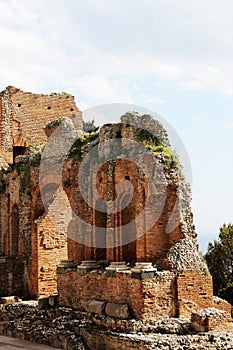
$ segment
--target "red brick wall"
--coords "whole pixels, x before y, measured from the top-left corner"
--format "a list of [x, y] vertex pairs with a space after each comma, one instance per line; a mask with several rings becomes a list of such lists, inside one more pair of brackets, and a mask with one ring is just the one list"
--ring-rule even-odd
[[140, 280], [131, 278], [128, 274], [118, 272], [116, 277], [107, 277], [103, 274], [89, 273], [84, 276], [77, 275], [77, 271], [66, 272], [58, 275], [58, 283], [59, 303], [64, 306], [71, 306], [78, 309], [84, 308], [87, 301], [94, 300], [106, 301], [116, 303], [126, 303], [129, 305], [134, 317], [139, 318], [150, 318], [162, 316], [169, 317], [176, 315], [175, 302], [175, 289], [174, 285], [175, 277], [173, 273], [167, 272], [161, 272], [156, 278], [148, 280]]
[[181, 317], [190, 317], [190, 310], [195, 311], [199, 309], [204, 308], [213, 307], [213, 295], [212, 276], [206, 276], [204, 272], [196, 270], [187, 270], [179, 274], [177, 278], [177, 287], [178, 309], [178, 315]]
[[71, 117], [76, 114], [75, 124], [78, 130], [82, 130], [82, 117], [80, 112], [75, 103], [74, 98], [72, 95], [64, 93], [47, 95], [24, 92], [19, 89], [13, 87], [9, 87], [0, 93], [0, 153], [8, 162], [12, 162], [12, 146], [21, 146], [26, 147], [32, 145], [37, 145], [46, 142], [47, 138], [44, 131], [47, 124], [56, 119], [63, 117]]
[[228, 312], [230, 315], [232, 311], [232, 305], [225, 300], [218, 297], [214, 297], [213, 301], [213, 303], [214, 301], [213, 306], [218, 309], [221, 310]]
[[46, 214], [40, 221], [37, 225], [38, 244], [37, 248], [38, 254], [38, 295], [42, 297], [57, 294], [57, 286], [56, 271], [56, 267], [59, 262], [68, 258], [67, 253], [67, 236], [58, 231], [54, 224]]
[[153, 279], [140, 280], [131, 278], [130, 274], [122, 273], [117, 273], [117, 277], [106, 277], [105, 274], [89, 273], [84, 276], [78, 275], [76, 271], [58, 273], [58, 281], [59, 303], [64, 306], [71, 306], [79, 309], [84, 307], [86, 302], [90, 300], [97, 300], [118, 303], [127, 303], [136, 318], [170, 317], [174, 316], [185, 317], [190, 317], [193, 312], [199, 309], [213, 306], [212, 281], [211, 277], [205, 275], [200, 271], [188, 270], [177, 276], [175, 273], [168, 271], [158, 272]]
[[[40, 196], [40, 191], [38, 177], [38, 168], [30, 167], [31, 178], [30, 185], [31, 185], [32, 203], [32, 221], [31, 225], [32, 233], [31, 241], [32, 247], [31, 273], [30, 271], [31, 279], [31, 289], [36, 296], [47, 296], [57, 294], [56, 267], [59, 262], [68, 258], [67, 237], [63, 230], [59, 230], [59, 226], [54, 223], [44, 209], [42, 200]], [[63, 215], [63, 209], [59, 200], [56, 203], [56, 197], [52, 207], [52, 214], [59, 220], [60, 216]]]
[[[180, 240], [182, 235], [179, 224], [179, 211], [177, 211], [172, 220], [177, 220], [178, 224], [173, 231], [166, 233], [166, 228], [177, 199], [177, 188], [169, 185], [166, 189], [167, 193], [167, 198], [160, 216], [157, 221], [144, 235], [140, 236], [134, 244], [128, 245], [128, 249], [121, 245], [117, 247], [107, 249], [106, 258], [109, 261], [126, 261], [132, 264], [136, 261], [146, 261], [151, 262], [157, 266], [160, 270], [170, 268], [166, 258], [167, 253], [171, 247], [175, 245]], [[98, 174], [97, 178], [89, 181], [97, 181], [96, 185], [98, 189], [100, 196], [106, 200], [116, 200], [116, 185], [128, 175], [134, 189], [134, 193], [132, 201], [128, 207], [116, 214], [108, 215], [106, 222], [106, 227], [119, 227], [119, 235], [121, 231], [121, 225], [133, 221], [143, 210], [148, 199], [148, 183], [146, 179], [140, 173], [136, 165], [132, 162], [125, 160], [117, 159], [110, 177], [107, 176], [111, 164], [107, 163], [102, 166]], [[91, 223], [94, 228], [96, 224], [95, 217], [100, 215], [100, 212], [95, 215], [94, 202], [91, 209], [84, 200], [79, 190], [78, 179], [79, 163], [75, 161], [70, 161], [64, 167], [63, 177], [64, 182], [69, 178], [69, 186], [63, 187], [69, 198], [71, 206], [76, 215], [85, 221]], [[73, 259], [77, 262], [84, 260], [98, 259], [98, 253], [96, 249], [87, 246], [85, 247], [74, 241], [71, 234], [68, 247], [69, 253], [69, 258]], [[84, 234], [85, 228], [76, 225], [75, 229], [78, 234]], [[158, 203], [160, 193], [156, 192]], [[147, 162], [149, 167], [150, 158], [147, 158]], [[117, 240], [117, 235], [112, 239]], [[149, 179], [150, 182], [154, 179]], [[83, 238], [84, 243], [86, 238]]]
[[[67, 236], [60, 232], [46, 215], [40, 195], [39, 182], [39, 168], [32, 167], [20, 172], [19, 175], [16, 170], [4, 177], [7, 184], [4, 192], [0, 194], [0, 224], [0, 248], [2, 253], [9, 258], [18, 250], [16, 261], [16, 265], [24, 264], [24, 273], [20, 275], [20, 280], [23, 285], [23, 289], [26, 295], [37, 296], [41, 296], [57, 294], [56, 273], [56, 267], [60, 260], [68, 259], [67, 246]], [[13, 266], [8, 267], [6, 262], [2, 262], [2, 276], [8, 281], [8, 269]], [[19, 221], [14, 223], [14, 209], [18, 207]], [[60, 213], [61, 209], [58, 203], [56, 212]], [[18, 283], [16, 278], [12, 283]], [[15, 232], [18, 226], [19, 231]]]
[[224, 332], [231, 331], [232, 329], [232, 322], [231, 313], [229, 312], [223, 311], [219, 311], [215, 309], [210, 309], [212, 310], [201, 310], [198, 312], [192, 314], [191, 319], [191, 325], [194, 330], [198, 332], [208, 332], [213, 331]]

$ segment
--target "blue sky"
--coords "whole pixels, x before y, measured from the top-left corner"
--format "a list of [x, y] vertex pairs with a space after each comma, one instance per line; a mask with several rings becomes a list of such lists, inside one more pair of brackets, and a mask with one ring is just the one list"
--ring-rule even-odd
[[0, 90], [11, 84], [27, 91], [48, 93], [66, 91], [75, 95], [77, 105], [82, 109], [105, 103], [119, 102], [136, 104], [151, 109], [165, 118], [180, 135], [189, 154], [192, 166], [193, 178], [193, 207], [200, 245], [203, 252], [206, 248], [207, 242], [217, 237], [219, 228], [225, 222], [233, 221], [232, 205], [233, 191], [232, 179], [233, 171], [233, 23], [232, 18], [233, 4], [231, 0], [216, 1], [196, 0], [73, 0], [42, 0], [38, 1], [18, 0], [0, 0]]

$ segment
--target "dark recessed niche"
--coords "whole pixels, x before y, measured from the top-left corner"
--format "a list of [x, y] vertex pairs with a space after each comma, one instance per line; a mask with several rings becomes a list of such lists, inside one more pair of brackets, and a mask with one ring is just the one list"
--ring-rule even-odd
[[125, 180], [130, 180], [130, 178], [127, 174], [125, 177]]
[[51, 106], [48, 106], [47, 109], [50, 110], [51, 110]]
[[18, 107], [21, 107], [21, 103], [20, 104], [19, 102]]
[[70, 108], [70, 111], [74, 111], [74, 109], [72, 108]]
[[101, 176], [99, 179], [100, 184], [102, 182], [103, 178]]

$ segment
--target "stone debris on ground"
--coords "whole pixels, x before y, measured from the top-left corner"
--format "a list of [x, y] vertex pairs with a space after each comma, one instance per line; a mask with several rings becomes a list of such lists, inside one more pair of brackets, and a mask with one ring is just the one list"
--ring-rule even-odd
[[131, 350], [135, 349], [144, 350], [183, 350], [196, 349], [194, 350], [217, 349], [221, 350], [233, 349], [233, 332], [215, 332], [196, 334], [191, 330], [191, 323], [189, 319], [181, 319], [171, 318], [156, 320], [148, 322], [139, 320], [127, 320], [113, 319], [75, 310], [71, 308], [60, 307], [44, 310], [40, 310], [36, 303], [27, 304], [26, 302], [0, 306], [0, 334], [21, 339], [35, 342], [66, 350]]

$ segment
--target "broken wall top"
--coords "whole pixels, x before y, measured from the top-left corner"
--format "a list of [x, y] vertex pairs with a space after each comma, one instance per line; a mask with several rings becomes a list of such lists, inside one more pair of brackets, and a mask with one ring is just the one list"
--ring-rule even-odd
[[74, 98], [72, 95], [65, 93], [51, 93], [50, 95], [38, 94], [23, 91], [14, 87], [10, 86], [0, 93], [0, 160], [4, 160], [8, 163], [12, 163], [13, 159], [13, 147], [24, 147], [35, 146], [46, 142], [47, 138], [44, 131], [47, 124], [60, 117], [66, 117], [70, 118], [75, 117], [77, 121], [76, 126], [80, 132], [82, 129], [82, 116], [80, 111], [75, 104]]

